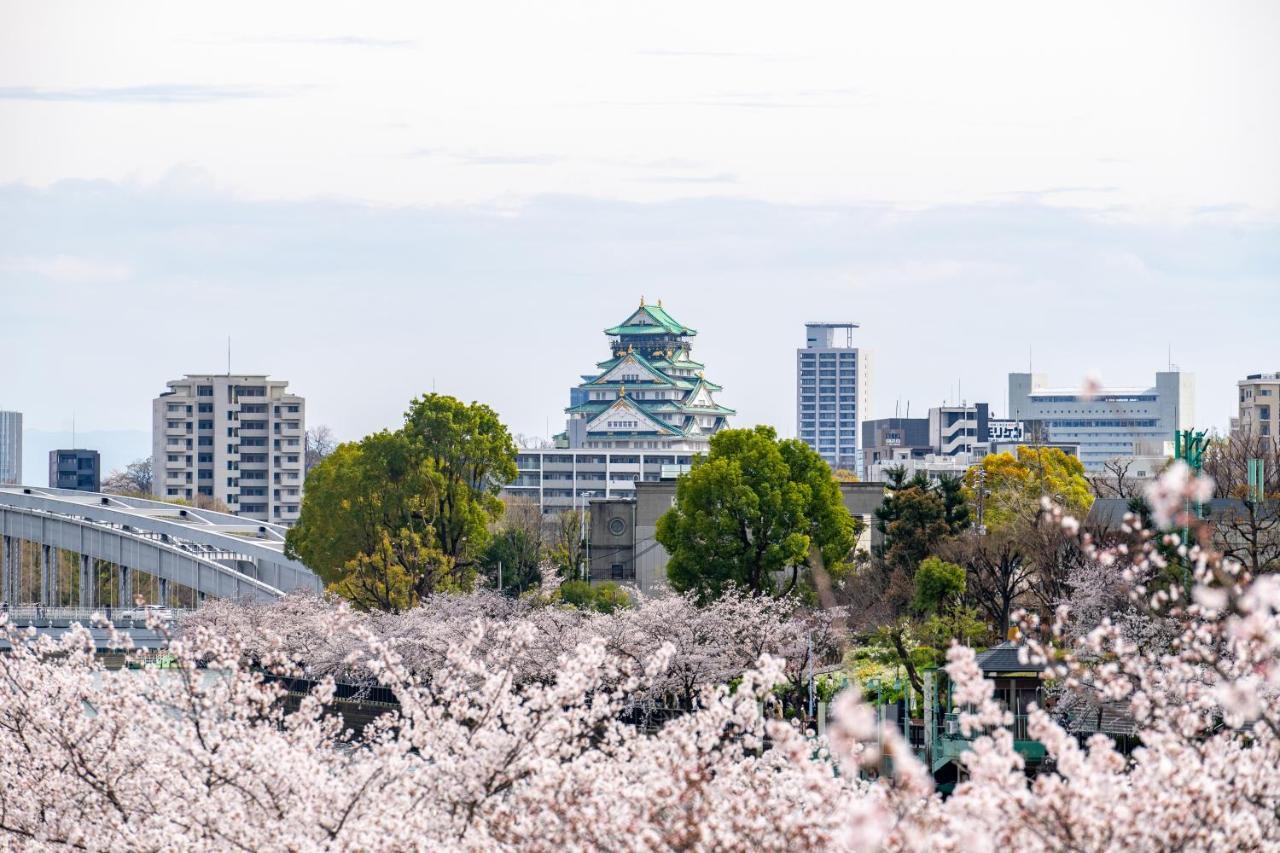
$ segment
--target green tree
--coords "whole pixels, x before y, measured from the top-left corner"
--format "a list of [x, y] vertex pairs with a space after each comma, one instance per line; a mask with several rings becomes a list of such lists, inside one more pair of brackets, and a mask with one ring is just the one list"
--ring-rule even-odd
[[503, 510], [496, 494], [502, 483], [515, 479], [514, 448], [510, 436], [488, 407], [477, 404], [465, 405], [452, 398], [429, 395], [414, 401], [401, 430], [376, 433], [356, 442], [341, 445], [309, 472], [299, 521], [286, 536], [286, 553], [313, 568], [332, 590], [369, 609], [399, 610], [436, 591], [468, 588], [473, 583], [479, 555], [487, 543], [489, 525]]
[[888, 493], [875, 514], [877, 528], [881, 535], [881, 541], [875, 549], [875, 555], [889, 571], [898, 570], [913, 578], [915, 569], [937, 544], [951, 534], [951, 527], [948, 522], [948, 508], [942, 493], [934, 488], [923, 475], [918, 474], [907, 480], [901, 467], [889, 471]]
[[431, 466], [420, 459], [403, 433], [384, 430], [356, 442], [341, 444], [310, 472], [299, 521], [287, 534], [286, 549], [290, 556], [302, 560], [330, 584], [342, 576], [345, 565], [359, 554], [371, 555], [382, 543], [384, 534], [408, 530], [422, 535], [428, 530], [440, 479]]
[[525, 530], [519, 527], [504, 527], [490, 537], [480, 561], [486, 575], [496, 588], [501, 581], [501, 591], [509, 595], [517, 596], [538, 585], [540, 580], [540, 563], [542, 552], [540, 543]]
[[424, 594], [442, 591], [455, 591], [469, 587], [471, 578], [454, 572], [452, 562], [438, 549], [426, 544], [423, 535], [403, 528], [394, 534], [386, 530], [381, 531], [379, 540], [371, 552], [361, 552], [344, 564], [342, 577], [329, 585], [329, 590], [349, 600], [361, 609], [397, 612], [413, 607]]
[[613, 582], [591, 583], [581, 580], [568, 580], [559, 586], [557, 593], [560, 600], [581, 610], [592, 610], [602, 613], [611, 613], [630, 606], [631, 602], [629, 595], [621, 586]]
[[966, 574], [964, 568], [956, 564], [947, 562], [937, 557], [927, 557], [920, 565], [915, 576], [915, 593], [914, 606], [919, 612], [927, 613], [939, 610], [947, 603], [958, 599], [964, 594], [966, 586]]
[[502, 513], [503, 506], [497, 495], [502, 487], [516, 479], [516, 446], [509, 432], [492, 409], [481, 403], [465, 404], [449, 395], [428, 394], [414, 400], [405, 415], [404, 433], [418, 458], [426, 461], [439, 478], [439, 486], [432, 495], [435, 504], [430, 515], [438, 547], [460, 567], [469, 567], [484, 548], [490, 523]]
[[989, 454], [965, 474], [965, 491], [970, 502], [982, 502], [984, 527], [992, 531], [1006, 531], [1036, 519], [1041, 511], [1041, 498], [1046, 496], [1083, 521], [1095, 498], [1079, 458], [1068, 455], [1059, 448], [1019, 446], [1016, 453]]
[[709, 455], [695, 458], [692, 470], [677, 481], [675, 505], [658, 521], [657, 538], [670, 554], [668, 578], [676, 590], [694, 590], [702, 599], [718, 597], [730, 585], [764, 594], [787, 593], [796, 588], [805, 572], [818, 565], [837, 578], [849, 571], [849, 558], [857, 539], [858, 525], [843, 503], [839, 487], [825, 462], [808, 446], [795, 440], [779, 441], [772, 427], [760, 426], [750, 429], [723, 430], [712, 438]]

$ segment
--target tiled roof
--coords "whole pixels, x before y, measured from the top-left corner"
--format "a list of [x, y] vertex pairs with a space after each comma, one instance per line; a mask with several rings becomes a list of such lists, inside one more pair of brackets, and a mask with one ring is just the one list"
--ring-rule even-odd
[[606, 329], [605, 333], [611, 335], [656, 335], [660, 334], [695, 335], [697, 331], [683, 325], [672, 318], [662, 307], [654, 305], [642, 305], [638, 312], [634, 312], [628, 319], [634, 318], [637, 313], [645, 313], [650, 319], [653, 324], [625, 324]]
[[1026, 672], [1038, 672], [1043, 670], [1043, 665], [1019, 662], [1019, 651], [1022, 645], [1007, 641], [1002, 643], [976, 655], [976, 660], [983, 673]]

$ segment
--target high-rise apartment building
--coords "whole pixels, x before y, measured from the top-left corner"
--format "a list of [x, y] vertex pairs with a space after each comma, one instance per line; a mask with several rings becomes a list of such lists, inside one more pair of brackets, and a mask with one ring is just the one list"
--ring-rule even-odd
[[286, 381], [268, 379], [266, 375], [222, 374], [198, 374], [167, 382], [168, 389], [153, 401], [153, 490], [158, 496], [198, 502], [201, 496], [221, 501], [233, 512], [244, 517], [288, 525], [297, 521], [302, 498], [305, 443], [305, 403], [302, 397], [288, 392]]
[[1280, 373], [1251, 374], [1238, 382], [1238, 417], [1232, 420], [1232, 433], [1245, 438], [1280, 438]]
[[853, 331], [859, 324], [844, 322], [815, 322], [806, 324], [806, 347], [797, 350], [797, 436], [812, 448], [834, 468], [860, 471], [859, 448], [859, 424], [869, 417], [870, 354], [852, 345]]
[[15, 485], [22, 483], [22, 416], [20, 412], [0, 411], [0, 485]]
[[1145, 388], [1098, 388], [1086, 396], [1079, 388], [1049, 387], [1043, 374], [1009, 373], [1009, 417], [1016, 421], [1040, 421], [1049, 443], [1078, 445], [1081, 462], [1088, 471], [1099, 472], [1108, 461], [1163, 455], [1166, 444], [1173, 442], [1175, 430], [1188, 429], [1195, 425], [1194, 375], [1175, 371], [1157, 372], [1155, 385]]
[[49, 452], [49, 476], [48, 483], [51, 488], [96, 492], [100, 491], [100, 483], [101, 473], [99, 452], [91, 449], [58, 449]]

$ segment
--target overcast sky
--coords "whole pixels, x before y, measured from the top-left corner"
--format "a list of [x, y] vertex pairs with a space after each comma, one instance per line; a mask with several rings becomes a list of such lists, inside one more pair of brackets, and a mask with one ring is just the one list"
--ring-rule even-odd
[[622, 320], [643, 295], [699, 331], [694, 350], [743, 423], [767, 422], [794, 433], [794, 357], [806, 320], [856, 320], [861, 344], [875, 349], [874, 414], [911, 402], [913, 414], [947, 398], [987, 399], [1003, 414], [1007, 372], [1032, 364], [1057, 384], [1075, 385], [1090, 371], [1109, 384], [1148, 385], [1169, 360], [1198, 375], [1198, 421], [1222, 428], [1234, 410], [1234, 382], [1247, 373], [1280, 370], [1280, 3], [1247, 3], [604, 3], [153, 3], [0, 3], [0, 407], [23, 410], [30, 431], [65, 430], [74, 409], [80, 431], [148, 431], [151, 398], [182, 373], [225, 369], [229, 334], [233, 370], [281, 376], [308, 398], [309, 418], [348, 439], [397, 422], [410, 397], [433, 389], [491, 403], [516, 432], [560, 430], [570, 384], [607, 354], [602, 328]]

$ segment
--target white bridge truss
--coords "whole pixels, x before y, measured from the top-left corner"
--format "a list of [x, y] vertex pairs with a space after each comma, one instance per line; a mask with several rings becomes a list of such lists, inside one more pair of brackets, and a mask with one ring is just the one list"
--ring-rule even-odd
[[[296, 589], [322, 590], [322, 580], [302, 563], [284, 556], [285, 527], [236, 516], [158, 501], [78, 491], [18, 486], [0, 487], [0, 533], [4, 534], [0, 555], [0, 600], [8, 604], [58, 605], [72, 590], [59, 590], [58, 550], [79, 554], [79, 575], [74, 605], [96, 607], [91, 576], [95, 559], [118, 566], [118, 602], [132, 602], [134, 573], [142, 572], [157, 578], [163, 604], [167, 604], [169, 584], [181, 584], [202, 597], [274, 599]], [[38, 549], [40, 572], [38, 601], [20, 602], [20, 542], [34, 543]]]

